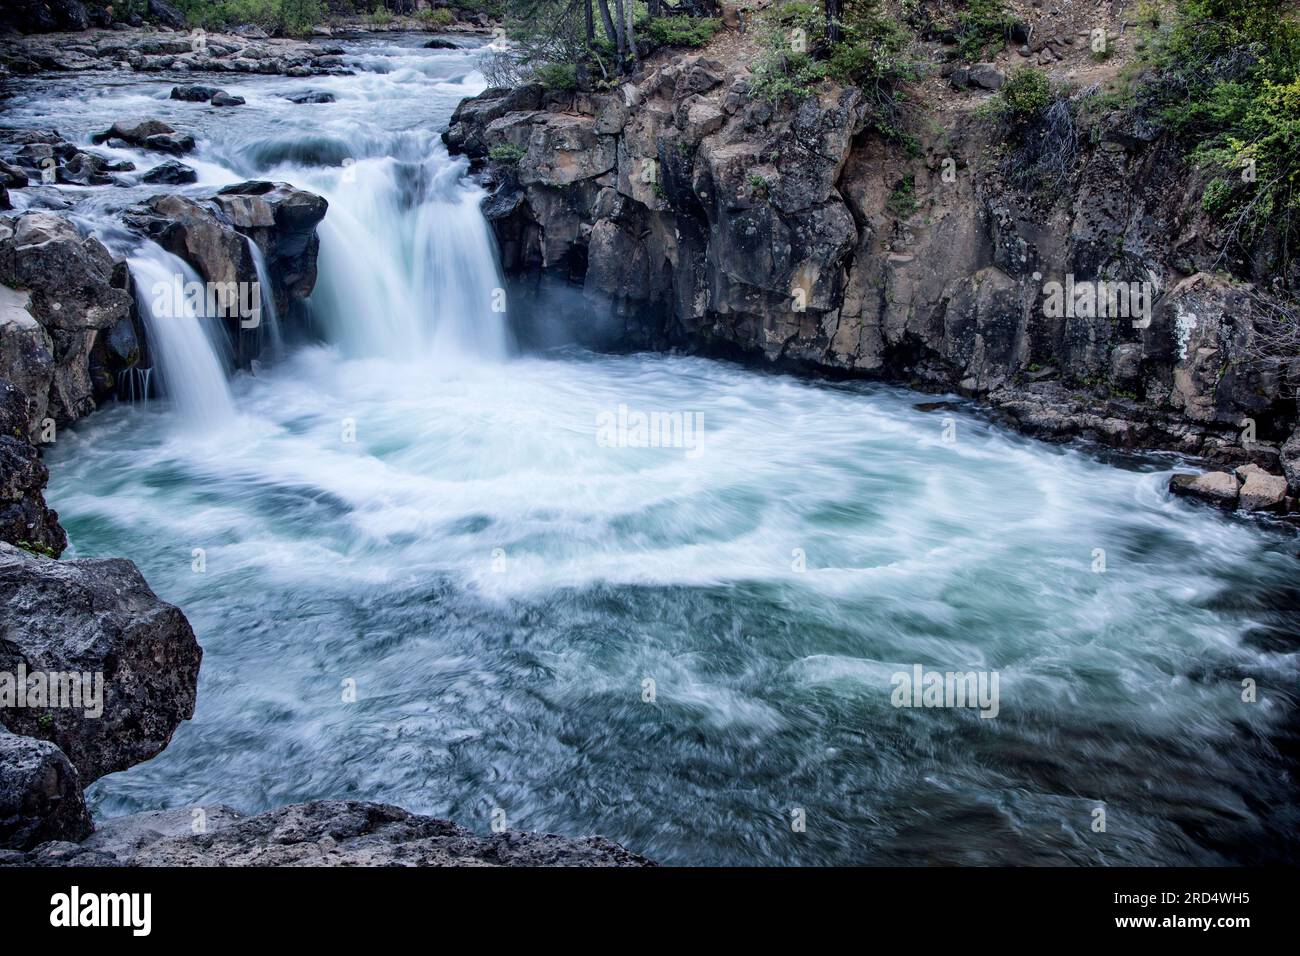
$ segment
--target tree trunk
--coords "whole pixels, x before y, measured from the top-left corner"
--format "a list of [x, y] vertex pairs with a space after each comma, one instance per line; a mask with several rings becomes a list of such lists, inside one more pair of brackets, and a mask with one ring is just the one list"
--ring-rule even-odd
[[616, 43], [617, 49], [620, 59], [620, 72], [622, 69], [622, 59], [626, 51], [624, 4], [624, 0], [615, 0], [615, 15]]
[[586, 42], [589, 48], [594, 40], [594, 22], [592, 0], [583, 0]]
[[658, 18], [662, 15], [661, 0], [649, 0], [648, 5], [648, 14], [650, 18]]
[[598, 0], [602, 21], [607, 37], [610, 43], [616, 46], [618, 45], [618, 36], [610, 12], [608, 4], [608, 0]]
[[838, 43], [841, 38], [841, 26], [840, 22], [842, 14], [843, 0], [825, 0], [825, 6], [827, 27], [826, 36], [829, 43]]
[[634, 20], [635, 4], [634, 0], [626, 0], [625, 4], [626, 10], [626, 39], [629, 50], [634, 61], [639, 60], [639, 56], [634, 37]]

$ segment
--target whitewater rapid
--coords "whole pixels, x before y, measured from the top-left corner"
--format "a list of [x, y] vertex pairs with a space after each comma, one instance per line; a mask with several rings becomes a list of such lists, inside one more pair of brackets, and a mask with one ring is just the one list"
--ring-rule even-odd
[[[493, 294], [501, 283], [477, 188], [436, 139], [457, 99], [483, 87], [469, 52], [418, 50], [410, 39], [355, 46], [356, 78], [241, 78], [226, 87], [249, 100], [239, 127], [211, 122], [195, 161], [207, 188], [253, 177], [286, 180], [329, 199], [309, 336], [286, 340], [283, 358], [201, 387], [230, 404], [189, 410], [180, 398], [107, 408], [62, 435], [50, 456], [50, 497], [69, 532], [73, 556], [124, 554], [137, 562], [158, 594], [185, 609], [205, 650], [197, 711], [159, 758], [99, 781], [90, 791], [99, 815], [222, 802], [250, 811], [321, 797], [380, 799], [485, 830], [498, 809], [514, 827], [577, 835], [597, 832], [666, 863], [1213, 863], [1295, 858], [1296, 811], [1289, 803], [1296, 688], [1294, 542], [1166, 496], [1171, 458], [1112, 461], [1004, 433], [964, 405], [926, 413], [907, 389], [800, 381], [703, 359], [661, 355], [518, 354]], [[132, 77], [87, 103], [58, 85], [16, 107], [78, 130], [98, 129], [133, 105], [187, 129], [201, 113], [164, 100], [169, 83]], [[1000, 713], [893, 707], [890, 680], [915, 667], [999, 673]], [[601, 436], [618, 409], [701, 421], [695, 447], [617, 447]], [[311, 88], [335, 92], [338, 103], [288, 107], [284, 94]], [[137, 282], [158, 257], [134, 250]], [[1244, 678], [1261, 689], [1253, 705], [1241, 700]]]

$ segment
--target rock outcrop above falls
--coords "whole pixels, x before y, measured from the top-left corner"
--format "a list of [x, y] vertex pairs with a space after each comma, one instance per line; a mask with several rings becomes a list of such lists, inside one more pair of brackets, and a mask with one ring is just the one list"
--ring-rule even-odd
[[572, 839], [555, 835], [512, 831], [479, 836], [446, 820], [413, 814], [391, 805], [353, 801], [316, 801], [288, 806], [249, 817], [223, 806], [144, 813], [106, 821], [94, 835], [80, 844], [55, 841], [27, 854], [0, 855], [0, 865], [181, 866], [537, 866], [616, 867], [655, 865], [613, 842], [597, 837]]
[[[920, 149], [909, 152], [870, 129], [869, 106], [859, 90], [828, 85], [801, 100], [776, 106], [750, 94], [744, 66], [731, 66], [705, 56], [678, 57], [609, 93], [549, 93], [537, 86], [489, 90], [460, 104], [443, 139], [486, 169], [495, 190], [484, 206], [518, 292], [512, 318], [529, 334], [528, 299], [548, 283], [580, 288], [585, 304], [570, 307], [569, 331], [581, 342], [607, 348], [682, 346], [818, 372], [886, 379], [983, 398], [1013, 423], [1047, 440], [1087, 439], [1114, 446], [1171, 448], [1232, 467], [1250, 462], [1280, 474], [1280, 447], [1296, 427], [1300, 358], [1269, 353], [1253, 285], [1216, 271], [1220, 256], [1178, 150], [1140, 122], [1114, 120], [1081, 141], [1050, 197], [1017, 184], [1022, 144], [1004, 128], [969, 111], [952, 113], [947, 130], [919, 130]], [[1085, 287], [1102, 306], [1090, 309], [1067, 297]], [[564, 300], [538, 309], [552, 322]], [[613, 322], [589, 317], [613, 311]]]
[[171, 194], [158, 195], [127, 211], [125, 222], [189, 263], [205, 282], [223, 283], [259, 281], [248, 240], [256, 243], [267, 265], [278, 311], [283, 314], [293, 302], [307, 298], [315, 284], [319, 239], [315, 230], [326, 214], [328, 202], [320, 196], [280, 183], [250, 181], [225, 187], [207, 199]]

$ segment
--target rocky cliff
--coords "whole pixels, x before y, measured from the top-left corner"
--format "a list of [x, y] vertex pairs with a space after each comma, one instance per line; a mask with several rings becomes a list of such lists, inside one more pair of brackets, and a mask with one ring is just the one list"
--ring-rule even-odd
[[[1295, 432], [1300, 357], [1269, 352], [1268, 321], [1250, 278], [1229, 276], [1201, 208], [1195, 178], [1166, 136], [1127, 115], [1090, 111], [1094, 87], [1059, 102], [1030, 129], [1014, 131], [978, 110], [993, 94], [970, 86], [970, 69], [928, 87], [940, 101], [935, 120], [916, 124], [910, 149], [868, 128], [869, 106], [862, 90], [829, 84], [777, 105], [752, 95], [745, 57], [716, 57], [705, 54], [663, 56], [611, 92], [556, 93], [534, 85], [492, 89], [461, 103], [444, 138], [451, 150], [470, 156], [494, 190], [485, 207], [517, 291], [513, 316], [524, 339], [543, 337], [540, 317], [568, 309], [567, 335], [600, 348], [682, 347], [825, 374], [880, 378], [980, 398], [1032, 435], [1058, 440], [1084, 438], [1115, 446], [1168, 448], [1234, 468], [1251, 463], [1291, 479], [1290, 495], [1300, 493]], [[993, 64], [983, 64], [991, 89], [1006, 75]], [[1072, 295], [1077, 288], [1094, 295], [1092, 306]]]

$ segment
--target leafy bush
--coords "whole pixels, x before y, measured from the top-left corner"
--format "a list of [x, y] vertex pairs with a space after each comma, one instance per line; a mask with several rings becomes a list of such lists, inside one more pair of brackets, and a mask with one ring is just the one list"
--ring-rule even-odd
[[503, 143], [492, 147], [489, 152], [489, 158], [496, 162], [511, 165], [515, 165], [522, 159], [526, 152], [522, 147], [509, 143]]
[[909, 173], [894, 187], [886, 203], [887, 210], [897, 218], [903, 220], [910, 218], [919, 209], [919, 203], [915, 196], [915, 187], [914, 174]]
[[272, 34], [295, 36], [305, 34], [324, 19], [324, 11], [319, 0], [215, 0], [184, 0], [179, 7], [193, 26], [215, 30], [226, 29], [246, 24], [256, 26]]
[[434, 9], [430, 8], [419, 11], [416, 16], [428, 26], [437, 27], [446, 27], [451, 25], [454, 21], [454, 16], [451, 11], [445, 8]]
[[791, 0], [785, 4], [770, 11], [761, 18], [759, 35], [760, 53], [751, 71], [749, 89], [755, 96], [773, 102], [806, 95], [824, 79], [826, 72], [824, 64], [816, 61], [811, 52], [813, 42], [824, 22], [819, 7], [804, 0]]
[[1266, 232], [1274, 232], [1280, 241], [1278, 268], [1284, 275], [1300, 237], [1300, 14], [1292, 0], [1181, 0], [1166, 28], [1152, 34], [1148, 57], [1157, 74], [1155, 81], [1139, 92], [1140, 108], [1156, 112], [1180, 137], [1191, 160], [1211, 177], [1202, 197], [1205, 209], [1228, 226], [1227, 242], [1248, 248]]
[[1001, 48], [1005, 43], [1014, 20], [1013, 16], [1005, 9], [1002, 0], [969, 0], [966, 9], [957, 15], [957, 51], [963, 59], [970, 61], [979, 59], [992, 50]]
[[541, 84], [545, 89], [555, 91], [571, 91], [577, 87], [577, 72], [576, 65], [571, 63], [559, 63], [553, 62], [539, 64], [534, 69], [533, 73], [535, 81]]
[[646, 18], [637, 23], [637, 30], [655, 47], [681, 46], [697, 48], [706, 45], [721, 27], [721, 21], [715, 18], [670, 17]]
[[1034, 67], [1024, 66], [1013, 71], [995, 98], [989, 102], [991, 111], [1017, 124], [1024, 124], [1032, 121], [1053, 102], [1053, 93], [1047, 73]]

